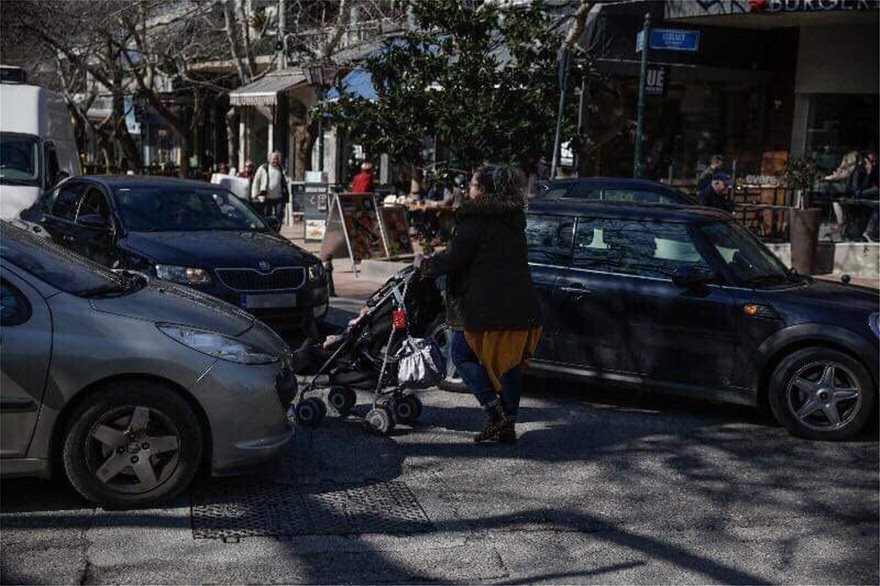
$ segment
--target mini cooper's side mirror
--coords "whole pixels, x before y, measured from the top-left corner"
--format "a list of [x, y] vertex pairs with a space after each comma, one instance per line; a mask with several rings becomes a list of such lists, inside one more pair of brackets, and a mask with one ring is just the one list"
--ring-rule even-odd
[[672, 277], [673, 284], [684, 289], [689, 289], [701, 284], [707, 280], [707, 276], [697, 268], [688, 266], [679, 266], [674, 270]]

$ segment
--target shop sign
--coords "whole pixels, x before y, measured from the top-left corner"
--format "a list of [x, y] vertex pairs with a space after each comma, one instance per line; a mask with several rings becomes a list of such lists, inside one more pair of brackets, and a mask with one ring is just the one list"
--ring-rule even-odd
[[[650, 29], [650, 49], [692, 52], [697, 52], [699, 47], [700, 32], [695, 30], [667, 29]], [[636, 43], [636, 53], [641, 52], [644, 42], [644, 31], [640, 31], [637, 36]]]
[[670, 67], [667, 65], [649, 65], [646, 73], [645, 90], [645, 94], [649, 96], [655, 96], [666, 97], [668, 90], [668, 82], [670, 74]]
[[749, 0], [749, 8], [751, 13], [794, 13], [840, 11], [875, 11], [880, 10], [880, 0]]

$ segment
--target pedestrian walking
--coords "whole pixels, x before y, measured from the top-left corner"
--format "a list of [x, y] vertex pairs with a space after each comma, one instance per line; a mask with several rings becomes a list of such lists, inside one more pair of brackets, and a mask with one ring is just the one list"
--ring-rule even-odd
[[508, 443], [516, 441], [515, 423], [518, 412], [522, 383], [521, 367], [534, 352], [541, 334], [538, 300], [530, 275], [527, 255], [525, 207], [526, 199], [519, 173], [509, 167], [480, 167], [469, 183], [469, 198], [457, 209], [455, 231], [446, 250], [425, 258], [417, 257], [415, 263], [429, 278], [446, 274], [447, 304], [447, 324], [451, 331], [451, 358], [463, 379], [485, 411], [485, 426], [474, 438], [474, 442], [497, 441]]
[[[870, 152], [865, 154], [862, 160], [853, 173], [851, 179], [851, 190], [854, 197], [860, 200], [871, 200], [876, 201], [880, 196], [880, 186], [878, 186], [878, 161], [876, 153]], [[862, 235], [863, 240], [870, 242], [878, 242], [877, 231], [880, 221], [880, 208], [874, 206], [870, 218]]]
[[253, 179], [251, 189], [251, 197], [258, 209], [267, 217], [274, 217], [283, 222], [285, 215], [285, 208], [290, 199], [287, 178], [283, 170], [280, 151], [275, 151], [270, 155], [268, 163], [260, 166]]
[[712, 177], [709, 184], [698, 194], [699, 203], [706, 207], [711, 207], [723, 210], [732, 213], [734, 210], [734, 205], [727, 195], [727, 188], [729, 180], [726, 174], [717, 171]]
[[710, 158], [709, 163], [699, 176], [697, 182], [697, 188], [698, 192], [701, 192], [708, 187], [712, 181], [715, 174], [723, 172], [724, 158], [721, 154], [715, 154]]
[[373, 167], [371, 163], [366, 161], [361, 164], [359, 173], [353, 178], [350, 188], [350, 193], [363, 194], [373, 193], [373, 176], [372, 171]]

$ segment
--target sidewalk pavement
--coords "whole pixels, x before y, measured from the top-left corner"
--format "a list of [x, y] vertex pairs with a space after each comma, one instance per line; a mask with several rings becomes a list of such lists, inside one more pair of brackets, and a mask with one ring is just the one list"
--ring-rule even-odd
[[[335, 291], [337, 297], [346, 299], [364, 301], [380, 287], [379, 283], [356, 276], [351, 263], [346, 257], [342, 259], [333, 259], [333, 279]], [[306, 242], [304, 238], [302, 224], [295, 224], [294, 226], [282, 225], [281, 234], [287, 238], [294, 244], [320, 257], [321, 242]], [[419, 245], [414, 242], [415, 247]]]

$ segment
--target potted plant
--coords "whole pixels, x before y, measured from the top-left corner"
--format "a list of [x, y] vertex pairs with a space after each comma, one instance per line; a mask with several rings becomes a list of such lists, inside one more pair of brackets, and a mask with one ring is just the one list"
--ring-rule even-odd
[[809, 207], [809, 193], [820, 174], [814, 163], [804, 158], [794, 158], [787, 161], [778, 175], [781, 184], [785, 186], [789, 192], [790, 210], [790, 238], [792, 266], [798, 273], [808, 275], [812, 273], [817, 246], [821, 210]]

